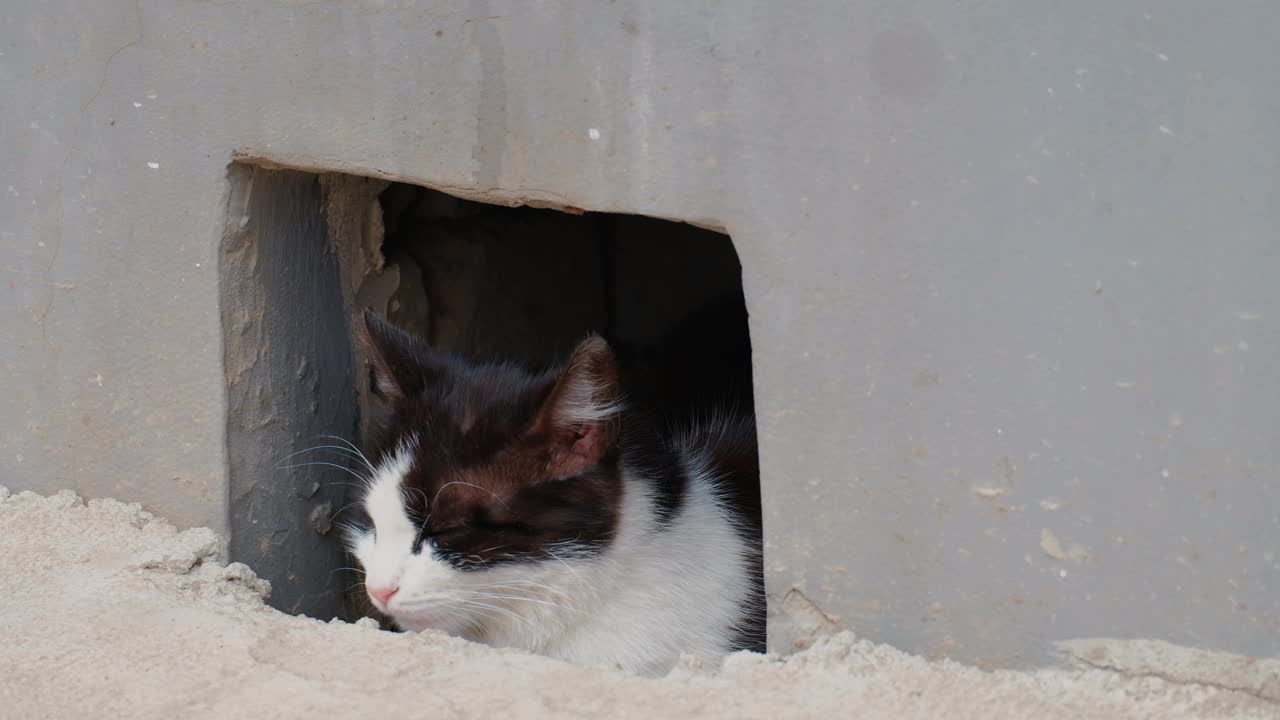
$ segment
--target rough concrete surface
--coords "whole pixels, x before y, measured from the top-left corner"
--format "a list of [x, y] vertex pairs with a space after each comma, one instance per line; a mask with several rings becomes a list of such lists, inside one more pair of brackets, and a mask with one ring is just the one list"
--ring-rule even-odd
[[[1259, 670], [1280, 678], [1277, 661], [1258, 661], [1239, 692], [1180, 675], [1177, 682], [1104, 670], [983, 671], [955, 663], [928, 661], [842, 633], [788, 659], [745, 654], [730, 657], [719, 672], [684, 665], [662, 680], [647, 680], [603, 669], [585, 669], [515, 652], [490, 649], [434, 633], [415, 635], [382, 632], [365, 623], [327, 622], [279, 613], [261, 603], [268, 586], [243, 564], [221, 565], [222, 542], [207, 528], [182, 531], [133, 505], [107, 500], [83, 501], [69, 491], [49, 497], [0, 490], [0, 674], [0, 708], [5, 719], [50, 718], [432, 718], [769, 718], [857, 717], [862, 718], [1073, 718], [1275, 718], [1280, 706], [1258, 695]], [[1218, 656], [1201, 658], [1214, 667]]]
[[298, 613], [330, 612], [341, 606], [343, 578], [331, 571], [345, 564], [343, 551], [330, 533], [333, 513], [344, 504], [344, 484], [351, 472], [335, 464], [316, 464], [314, 454], [294, 454], [294, 450], [324, 443], [323, 434], [352, 437], [357, 423], [356, 385], [348, 326], [349, 305], [344, 298], [338, 264], [329, 242], [319, 179], [307, 173], [275, 172], [238, 165], [229, 173], [232, 191], [219, 265], [226, 297], [235, 299], [221, 304], [227, 411], [226, 440], [229, 479], [230, 559], [252, 563], [265, 576], [278, 582], [277, 606]]

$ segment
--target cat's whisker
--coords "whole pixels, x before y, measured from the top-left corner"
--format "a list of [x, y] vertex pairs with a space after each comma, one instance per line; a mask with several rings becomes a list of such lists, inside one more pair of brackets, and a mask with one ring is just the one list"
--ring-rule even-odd
[[560, 562], [562, 566], [572, 574], [581, 583], [584, 581], [578, 571], [575, 569], [567, 562], [548, 547], [543, 550], [554, 559]]
[[439, 497], [440, 493], [445, 489], [453, 485], [462, 485], [472, 487], [490, 493], [495, 500], [505, 508], [510, 509], [507, 504], [494, 490], [487, 488], [469, 482], [456, 480], [443, 484], [437, 491], [429, 506], [434, 506]]
[[455, 601], [466, 605], [479, 607], [489, 609], [500, 613], [524, 625], [533, 628], [529, 620], [507, 609], [494, 605], [475, 600], [459, 600]]
[[344, 535], [349, 536], [355, 535], [367, 531], [368, 529], [356, 524], [344, 521], [336, 521], [334, 524]]
[[[480, 621], [475, 618], [476, 613], [457, 606], [457, 601], [438, 600], [406, 604], [398, 604], [397, 611], [403, 613], [413, 613], [426, 611], [433, 615], [444, 615], [448, 618], [465, 622], [469, 626], [480, 626]], [[482, 613], [482, 617], [493, 617], [490, 613]]]
[[467, 617], [465, 613], [455, 608], [449, 607], [441, 607], [437, 610], [445, 619], [454, 622], [462, 622], [468, 626], [472, 626], [476, 624], [472, 618]]
[[411, 488], [411, 489], [417, 492], [422, 499], [424, 506], [424, 510], [429, 511], [430, 509], [425, 492], [422, 489], [415, 486]]
[[519, 591], [523, 588], [532, 587], [541, 590], [547, 591], [563, 597], [568, 600], [572, 597], [565, 592], [548, 585], [530, 580], [521, 580], [513, 579], [502, 582], [484, 585], [472, 586], [478, 589], [506, 589]]
[[323, 450], [330, 450], [337, 453], [343, 453], [342, 457], [347, 457], [353, 459], [359, 459], [359, 457], [351, 453], [351, 451], [344, 447], [332, 445], [320, 445], [302, 449], [289, 454], [279, 460], [277, 467], [292, 458], [310, 452], [315, 452]]
[[418, 529], [414, 542], [417, 543], [421, 540], [426, 531], [431, 519], [430, 506], [428, 505], [425, 493], [419, 488], [413, 487], [410, 489], [417, 491], [422, 498], [424, 504], [425, 516]]
[[364, 500], [360, 499], [347, 504], [332, 514], [332, 517], [336, 517], [348, 509], [355, 506], [360, 504]]
[[473, 632], [483, 632], [483, 618], [493, 616], [489, 613], [481, 613], [480, 617], [476, 617], [476, 613], [469, 612], [450, 603], [432, 604], [432, 612], [441, 615], [447, 620], [460, 623]]
[[472, 592], [473, 595], [490, 599], [499, 600], [513, 600], [533, 603], [546, 606], [570, 611], [579, 612], [579, 609], [570, 607], [557, 603], [528, 597], [480, 592]]
[[290, 469], [314, 466], [326, 466], [338, 469], [348, 473], [362, 481], [363, 487], [367, 487], [372, 482], [371, 479], [361, 475], [350, 468], [334, 463], [319, 461], [313, 461], [305, 463], [301, 463], [279, 466], [275, 469]]
[[536, 583], [531, 580], [521, 580], [521, 582], [516, 582], [500, 583], [492, 585], [483, 585], [487, 588], [491, 587], [518, 592], [528, 592], [532, 591], [541, 592], [546, 592], [564, 598], [564, 600], [574, 600], [570, 593], [565, 592], [560, 589], [544, 583]]
[[360, 459], [362, 459], [372, 474], [376, 474], [376, 468], [359, 448], [355, 444], [348, 440], [339, 436], [326, 434], [320, 436], [341, 442], [348, 446]]
[[323, 487], [327, 488], [332, 487], [345, 487], [356, 488], [361, 490], [365, 489], [368, 485], [345, 482], [340, 482], [330, 481], [325, 483]]

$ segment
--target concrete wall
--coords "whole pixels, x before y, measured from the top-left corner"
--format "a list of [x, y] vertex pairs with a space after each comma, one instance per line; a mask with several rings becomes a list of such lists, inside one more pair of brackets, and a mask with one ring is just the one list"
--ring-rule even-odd
[[226, 389], [226, 453], [230, 558], [250, 564], [273, 583], [273, 604], [283, 609], [330, 617], [341, 607], [343, 590], [355, 582], [334, 570], [346, 565], [332, 520], [362, 469], [334, 437], [352, 440], [357, 424], [355, 377], [347, 320], [351, 313], [322, 208], [321, 182], [315, 175], [293, 171], [271, 171], [239, 164], [230, 173], [229, 211], [220, 255]]
[[20, 489], [65, 487], [141, 501], [181, 523], [229, 527], [228, 407], [219, 270], [233, 194], [227, 166], [234, 158], [404, 180], [471, 196], [678, 218], [727, 229], [739, 248], [752, 318], [775, 646], [785, 648], [798, 631], [838, 624], [912, 650], [1001, 665], [1043, 662], [1053, 639], [1103, 635], [1150, 637], [1246, 653], [1275, 654], [1280, 643], [1280, 282], [1279, 84], [1274, 82], [1280, 7], [1264, 2], [1143, 1], [551, 3], [505, 2], [60, 2], [7, 7], [0, 31], [0, 282], [0, 482]]

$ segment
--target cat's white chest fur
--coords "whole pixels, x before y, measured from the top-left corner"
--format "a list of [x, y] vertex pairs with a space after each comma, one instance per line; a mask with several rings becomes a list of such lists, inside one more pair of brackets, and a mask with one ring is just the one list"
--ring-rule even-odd
[[521, 648], [583, 665], [602, 665], [650, 675], [666, 673], [683, 653], [713, 665], [730, 649], [753, 592], [750, 580], [751, 553], [715, 496], [715, 489], [708, 479], [692, 472], [680, 512], [662, 528], [656, 527], [651, 499], [645, 495], [643, 483], [626, 483], [620, 524], [613, 544], [598, 557], [503, 570], [500, 583], [548, 586], [538, 597], [547, 604], [514, 601], [506, 605], [516, 616], [496, 615], [472, 637], [492, 645]]

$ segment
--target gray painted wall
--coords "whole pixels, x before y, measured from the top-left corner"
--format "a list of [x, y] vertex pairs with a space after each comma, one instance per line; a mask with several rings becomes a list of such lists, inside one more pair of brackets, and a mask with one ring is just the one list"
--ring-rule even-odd
[[357, 425], [355, 377], [348, 323], [351, 314], [322, 209], [321, 181], [316, 175], [236, 165], [229, 174], [230, 196], [220, 262], [227, 399], [226, 447], [231, 559], [247, 563], [273, 583], [272, 603], [285, 610], [332, 618], [341, 607], [344, 588], [356, 582], [335, 570], [346, 565], [332, 520], [362, 469], [337, 437], [352, 441]]
[[690, 220], [730, 231], [743, 262], [754, 340], [775, 647], [785, 648], [799, 629], [832, 621], [905, 648], [997, 665], [1042, 662], [1052, 639], [1102, 635], [1149, 637], [1260, 655], [1280, 650], [1280, 330], [1280, 245], [1280, 84], [1274, 82], [1280, 7], [1266, 2], [1047, 0], [786, 3], [262, 2], [63, 1], [7, 7], [0, 31], [0, 282], [0, 483], [136, 499], [182, 523], [228, 528], [230, 489], [219, 265], [231, 194], [227, 166], [235, 157], [404, 180], [495, 201], [528, 201]]

